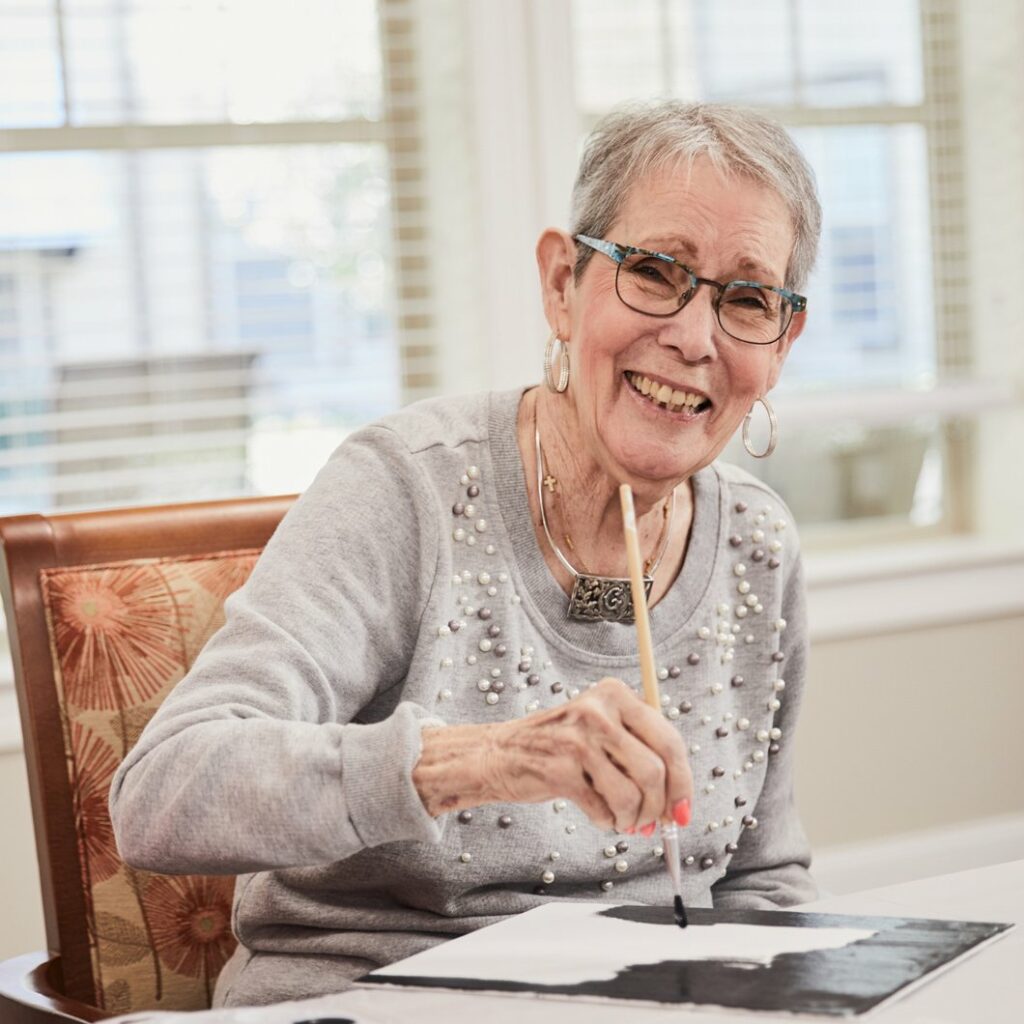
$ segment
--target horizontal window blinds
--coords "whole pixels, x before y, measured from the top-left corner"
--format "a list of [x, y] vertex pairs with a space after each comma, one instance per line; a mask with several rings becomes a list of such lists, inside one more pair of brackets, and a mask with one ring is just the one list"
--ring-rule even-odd
[[230, 0], [217, 4], [139, 0], [65, 0], [59, 5], [0, 0], [0, 85], [0, 162], [0, 512], [64, 509], [300, 488], [331, 449], [356, 425], [437, 389], [417, 41], [419, 5], [399, 0], [338, 4], [306, 0], [296, 5]]
[[255, 0], [59, 0], [0, 0], [0, 515], [300, 490], [351, 429], [438, 389], [430, 258], [433, 249], [423, 160], [420, 37], [425, 12], [415, 0], [299, 0], [292, 4]]

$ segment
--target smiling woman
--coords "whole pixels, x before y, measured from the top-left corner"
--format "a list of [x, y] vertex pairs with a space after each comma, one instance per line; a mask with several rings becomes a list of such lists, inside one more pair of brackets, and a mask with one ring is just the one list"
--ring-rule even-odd
[[[337, 990], [368, 970], [555, 898], [671, 902], [657, 822], [683, 826], [679, 868], [687, 906], [773, 908], [812, 898], [809, 848], [794, 807], [792, 736], [803, 692], [806, 644], [799, 545], [784, 503], [761, 482], [715, 460], [752, 406], [772, 389], [807, 316], [798, 290], [813, 259], [819, 212], [807, 166], [783, 131], [750, 111], [667, 102], [619, 113], [597, 128], [577, 179], [574, 230], [546, 230], [537, 245], [543, 303], [552, 333], [541, 387], [420, 403], [354, 434], [337, 450], [287, 516], [244, 584], [225, 604], [226, 621], [151, 721], [112, 783], [112, 821], [126, 862], [163, 872], [252, 873], [237, 889], [234, 920], [240, 944], [217, 985], [217, 1001], [240, 1006]], [[653, 709], [639, 698], [640, 670], [625, 577], [627, 560], [617, 491], [623, 481], [633, 485], [663, 706]]]
[[[692, 506], [686, 480], [716, 459], [751, 408], [775, 386], [787, 354], [805, 325], [807, 300], [786, 286], [803, 280], [809, 270], [820, 214], [807, 165], [780, 129], [728, 108], [676, 107], [675, 135], [668, 128], [664, 106], [629, 108], [599, 124], [585, 153], [576, 186], [575, 235], [552, 229], [540, 238], [538, 252], [547, 318], [573, 366], [573, 384], [560, 399], [541, 394], [533, 413], [549, 465], [563, 465], [559, 517], [573, 521], [573, 549], [594, 574], [614, 574], [623, 554], [615, 493], [616, 481], [628, 481], [634, 489], [648, 546], [654, 543], [671, 493], [681, 500], [663, 576], [651, 595], [655, 603], [667, 590], [684, 556]], [[548, 559], [553, 571], [565, 573], [557, 556]], [[602, 515], [594, 522], [595, 499]]]

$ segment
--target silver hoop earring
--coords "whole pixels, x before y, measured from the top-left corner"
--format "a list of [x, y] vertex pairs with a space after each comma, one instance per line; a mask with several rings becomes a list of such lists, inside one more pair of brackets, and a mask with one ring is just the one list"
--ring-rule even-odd
[[544, 354], [543, 371], [544, 381], [546, 385], [552, 392], [559, 393], [565, 392], [568, 386], [570, 369], [568, 347], [565, 342], [552, 332], [548, 339]]
[[753, 405], [745, 417], [742, 428], [742, 438], [745, 449], [753, 458], [764, 458], [772, 454], [775, 449], [778, 437], [778, 423], [774, 411], [766, 398], [761, 397], [756, 400], [762, 404], [768, 416], [770, 429], [768, 444], [764, 451], [758, 452], [753, 449], [750, 438], [750, 425], [753, 413]]

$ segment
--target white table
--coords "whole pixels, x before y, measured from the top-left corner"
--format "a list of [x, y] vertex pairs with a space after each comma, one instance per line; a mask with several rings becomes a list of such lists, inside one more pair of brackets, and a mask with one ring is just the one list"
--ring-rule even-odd
[[[885, 1008], [861, 1018], [873, 1024], [1020, 1024], [1024, 1019], [1024, 859], [1020, 861], [831, 898], [804, 905], [801, 910], [836, 913], [1014, 922], [1020, 927]], [[612, 1024], [674, 1021], [680, 1024], [724, 1024], [728, 1021], [758, 1024], [774, 1020], [797, 1020], [793, 1016], [617, 1005], [458, 993], [382, 990], [355, 990], [339, 995], [249, 1009], [215, 1010], [193, 1014], [131, 1014], [116, 1021], [181, 1023], [186, 1016], [190, 1024], [285, 1024], [313, 1018], [348, 1017], [360, 1024], [467, 1024], [476, 1021], [499, 1024]]]

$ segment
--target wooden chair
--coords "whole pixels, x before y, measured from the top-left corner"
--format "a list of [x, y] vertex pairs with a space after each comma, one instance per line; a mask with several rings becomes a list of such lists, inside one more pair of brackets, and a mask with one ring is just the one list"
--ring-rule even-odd
[[190, 1010], [207, 1007], [216, 975], [235, 944], [229, 928], [233, 879], [157, 875], [128, 868], [117, 855], [106, 804], [112, 774], [166, 693], [180, 679], [210, 635], [223, 622], [223, 599], [245, 580], [258, 555], [295, 498], [273, 497], [46, 516], [29, 515], [0, 519], [2, 586], [20, 711], [40, 874], [48, 951], [21, 956], [0, 964], [0, 1019], [7, 1024], [32, 1024], [72, 1019], [92, 1021], [140, 1009]]

